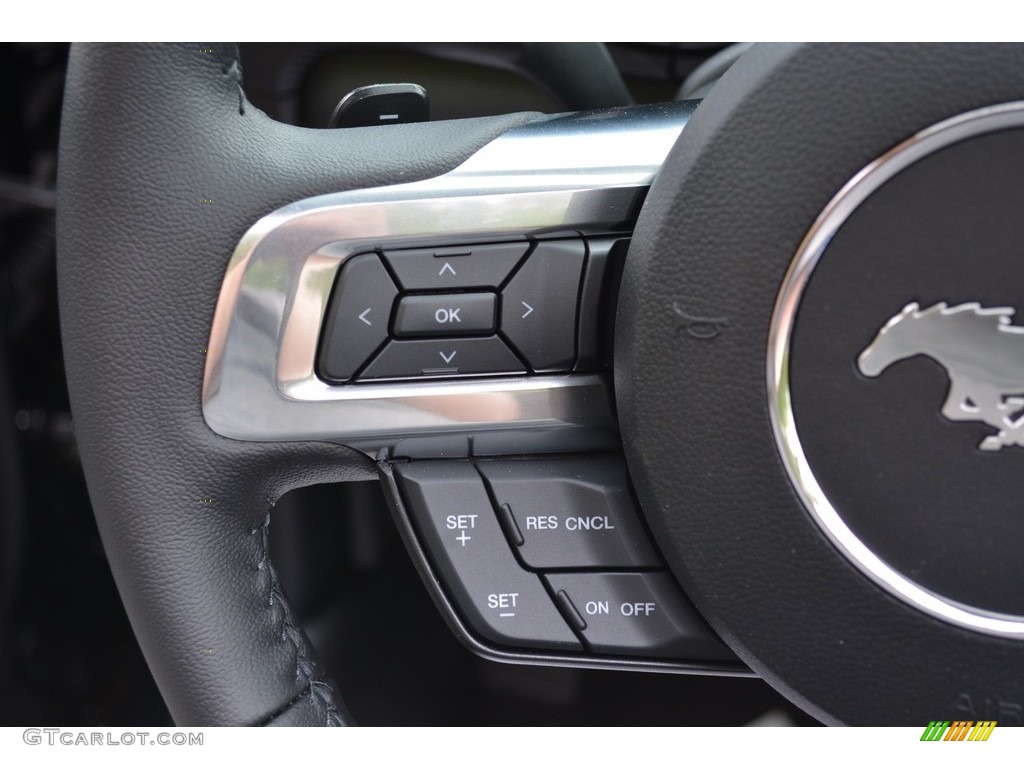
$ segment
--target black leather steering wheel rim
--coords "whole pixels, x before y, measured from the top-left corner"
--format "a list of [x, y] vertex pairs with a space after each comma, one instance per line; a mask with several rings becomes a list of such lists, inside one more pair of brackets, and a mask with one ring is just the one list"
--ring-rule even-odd
[[350, 719], [304, 634], [295, 623], [267, 555], [268, 528], [273, 504], [287, 490], [309, 484], [375, 478], [373, 462], [357, 451], [329, 443], [244, 443], [216, 436], [203, 421], [200, 398], [209, 328], [225, 266], [239, 237], [257, 219], [286, 202], [317, 194], [417, 180], [448, 171], [497, 135], [532, 118], [530, 113], [474, 120], [319, 132], [276, 123], [245, 100], [236, 45], [81, 45], [73, 47], [69, 67], [61, 142], [58, 221], [59, 285], [65, 358], [76, 431], [91, 498], [111, 566], [138, 640], [175, 721], [180, 725], [341, 725]]

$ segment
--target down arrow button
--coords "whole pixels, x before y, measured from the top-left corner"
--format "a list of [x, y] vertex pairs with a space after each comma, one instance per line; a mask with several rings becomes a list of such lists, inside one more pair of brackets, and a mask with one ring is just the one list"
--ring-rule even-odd
[[502, 292], [501, 330], [536, 372], [570, 370], [575, 362], [575, 338], [578, 290], [585, 253], [583, 240], [540, 242]]

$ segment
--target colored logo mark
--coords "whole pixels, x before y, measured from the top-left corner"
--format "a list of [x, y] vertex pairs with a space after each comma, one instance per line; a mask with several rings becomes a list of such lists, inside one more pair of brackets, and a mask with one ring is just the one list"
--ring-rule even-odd
[[924, 741], [987, 741], [998, 721], [930, 721], [919, 740]]

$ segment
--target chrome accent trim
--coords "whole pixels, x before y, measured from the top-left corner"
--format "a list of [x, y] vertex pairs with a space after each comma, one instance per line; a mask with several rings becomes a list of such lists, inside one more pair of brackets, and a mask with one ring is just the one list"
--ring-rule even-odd
[[815, 267], [833, 237], [854, 210], [887, 181], [920, 159], [951, 144], [985, 133], [1024, 126], [1024, 102], [1014, 102], [965, 113], [932, 126], [900, 144], [859, 172], [831, 200], [811, 227], [798, 249], [784, 279], [774, 307], [767, 346], [767, 387], [770, 418], [777, 447], [792, 484], [812, 517], [830, 540], [857, 568], [891, 594], [929, 615], [960, 627], [1002, 637], [1024, 638], [1024, 617], [988, 611], [954, 601], [926, 589], [898, 572], [880, 558], [850, 530], [819, 485], [804, 454], [794, 417], [789, 386], [789, 360], [791, 336], [803, 291]]
[[334, 278], [343, 261], [359, 251], [407, 246], [486, 242], [627, 231], [631, 228], [647, 190], [697, 102], [550, 116], [517, 128], [497, 138], [448, 174], [420, 182], [319, 196], [292, 203], [262, 218], [242, 237], [228, 265], [214, 316], [203, 386], [202, 407], [207, 424], [220, 435], [245, 441], [334, 440], [371, 452], [409, 437], [541, 428], [553, 432], [582, 428], [615, 433], [616, 425], [608, 377], [595, 374], [497, 378], [416, 383], [329, 385], [315, 375], [315, 351]]

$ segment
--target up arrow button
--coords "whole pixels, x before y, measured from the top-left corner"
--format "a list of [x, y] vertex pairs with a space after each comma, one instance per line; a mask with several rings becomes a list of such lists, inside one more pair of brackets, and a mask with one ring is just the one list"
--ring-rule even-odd
[[502, 292], [501, 330], [536, 372], [570, 370], [575, 362], [575, 342], [577, 301], [581, 273], [585, 255], [585, 245], [581, 239], [539, 242]]
[[525, 241], [507, 243], [393, 250], [386, 250], [382, 255], [405, 291], [422, 291], [464, 289], [495, 289], [502, 285], [524, 256], [528, 247]]

